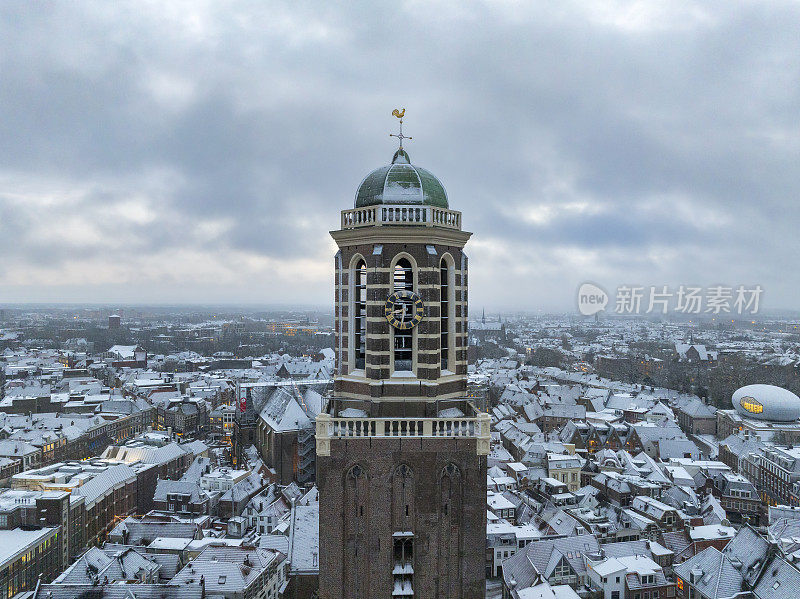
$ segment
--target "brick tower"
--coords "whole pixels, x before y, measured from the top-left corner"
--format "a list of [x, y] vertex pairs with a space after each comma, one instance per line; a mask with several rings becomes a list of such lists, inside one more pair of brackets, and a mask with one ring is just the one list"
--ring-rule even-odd
[[461, 230], [461, 212], [450, 210], [444, 186], [428, 171], [412, 164], [404, 148], [401, 119], [400, 146], [389, 165], [374, 170], [362, 182], [355, 196], [355, 207], [341, 212], [341, 229], [331, 233], [339, 248], [335, 258], [336, 371], [334, 391], [326, 412], [317, 417], [317, 482], [320, 493], [320, 599], [397, 597], [476, 598], [485, 596], [486, 464], [490, 436], [488, 415], [477, 410], [467, 396], [467, 257], [462, 250], [471, 234]]

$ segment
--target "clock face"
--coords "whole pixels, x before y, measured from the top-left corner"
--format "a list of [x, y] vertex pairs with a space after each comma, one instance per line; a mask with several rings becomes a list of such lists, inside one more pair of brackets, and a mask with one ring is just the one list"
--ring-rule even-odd
[[385, 316], [391, 325], [400, 330], [408, 330], [413, 328], [422, 320], [424, 311], [424, 305], [419, 295], [410, 291], [396, 291], [390, 295], [385, 304]]

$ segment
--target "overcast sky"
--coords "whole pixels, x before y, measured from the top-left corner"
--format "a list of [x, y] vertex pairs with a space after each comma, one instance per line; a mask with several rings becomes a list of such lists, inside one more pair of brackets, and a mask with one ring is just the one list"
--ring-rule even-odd
[[617, 285], [762, 284], [766, 308], [800, 308], [800, 3], [794, 2], [560, 0], [556, 2], [262, 2], [19, 2], [0, 3], [0, 302], [189, 302], [333, 304], [333, 243], [329, 236], [365, 174], [389, 161], [395, 148], [393, 107], [405, 107], [411, 160], [437, 174], [470, 232], [471, 302], [475, 309], [573, 309], [577, 286], [589, 279], [611, 290]]

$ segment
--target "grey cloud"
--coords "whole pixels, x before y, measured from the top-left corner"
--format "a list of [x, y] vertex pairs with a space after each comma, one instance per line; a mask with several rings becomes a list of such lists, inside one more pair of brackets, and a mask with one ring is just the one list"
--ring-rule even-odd
[[[249, 289], [246, 269], [236, 291], [265, 302], [292, 301], [327, 304], [330, 294], [328, 230], [337, 227], [339, 210], [349, 206], [360, 178], [392, 156], [390, 108], [406, 105], [411, 157], [440, 176], [467, 227], [476, 233], [472, 259], [474, 301], [512, 307], [557, 307], [573, 292], [574, 279], [607, 276], [609, 281], [648, 276], [666, 283], [691, 278], [709, 283], [722, 276], [772, 281], [774, 307], [794, 307], [798, 276], [785, 268], [800, 248], [796, 237], [800, 98], [800, 41], [795, 35], [800, 9], [795, 3], [686, 2], [667, 7], [646, 23], [624, 23], [628, 2], [525, 3], [513, 7], [476, 3], [364, 2], [345, 5], [243, 2], [225, 4], [186, 2], [160, 6], [137, 3], [9, 4], [0, 8], [0, 183], [0, 246], [14, 262], [36, 271], [43, 263], [101, 268], [98, 252], [137, 268], [135, 258], [182, 252], [240, 261], [242, 255], [270, 260], [269, 281]], [[112, 248], [104, 237], [53, 241], [60, 236], [30, 236], [32, 218], [44, 222], [36, 231], [59, 228], [58, 216], [3, 199], [21, 183], [34, 180], [51, 195], [83, 189], [83, 200], [71, 208], [128, 243]], [[135, 286], [100, 279], [69, 290], [86, 298], [110, 293], [141, 301], [219, 299], [221, 290], [194, 282], [216, 278], [198, 257], [193, 272], [141, 274]], [[530, 274], [517, 285], [502, 285], [486, 243], [505, 254], [536, 255], [551, 262], [529, 261]], [[140, 222], [100, 215], [100, 208], [144, 196], [157, 218]], [[0, 297], [56, 298], [68, 282], [23, 286], [0, 276]], [[553, 217], [538, 224], [513, 217], [515, 210], [543, 203], [556, 208]], [[301, 282], [277, 267], [302, 260], [322, 266]], [[697, 209], [694, 219], [664, 200], [662, 210], [652, 210], [653, 198], [678, 198]], [[606, 257], [580, 266], [559, 261], [576, 250]], [[219, 235], [197, 233], [204, 225], [228, 219], [232, 226]], [[602, 208], [582, 214], [557, 207], [583, 201]], [[159, 186], [149, 183], [155, 171], [165, 179]]]

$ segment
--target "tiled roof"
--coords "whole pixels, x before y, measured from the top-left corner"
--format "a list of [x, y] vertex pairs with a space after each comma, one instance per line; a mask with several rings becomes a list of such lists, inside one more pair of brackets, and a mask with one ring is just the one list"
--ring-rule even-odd
[[622, 557], [640, 555], [647, 555], [650, 553], [647, 542], [646, 540], [635, 540], [616, 543], [608, 543], [603, 545], [603, 549], [605, 553], [606, 557], [613, 557], [617, 558]]
[[132, 481], [136, 479], [136, 474], [134, 470], [125, 464], [120, 464], [109, 468], [96, 476], [80, 487], [75, 490], [75, 494], [84, 496], [87, 505], [92, 503], [119, 484], [128, 481]]
[[132, 548], [109, 552], [93, 547], [87, 551], [56, 579], [59, 584], [95, 584], [107, 581], [111, 583], [124, 580], [134, 581], [138, 579], [142, 570], [153, 574], [159, 570], [160, 565], [148, 555], [143, 555]]
[[[131, 599], [132, 590], [131, 585], [93, 585], [81, 584], [75, 585], [45, 584], [40, 586], [38, 598], [46, 597], [50, 599]], [[157, 584], [136, 584], [133, 593], [136, 599], [201, 599], [203, 592], [198, 580], [195, 584], [189, 585]], [[32, 590], [29, 597], [33, 596]]]
[[705, 404], [700, 399], [695, 399], [680, 407], [679, 410], [684, 413], [695, 418], [716, 418], [716, 410]]
[[199, 482], [203, 474], [210, 470], [211, 466], [211, 462], [210, 458], [197, 456], [181, 477], [181, 481]]
[[739, 530], [735, 537], [724, 547], [723, 554], [733, 561], [738, 561], [743, 565], [740, 569], [746, 582], [752, 586], [762, 569], [767, 556], [769, 545], [768, 541], [749, 527], [745, 526]]
[[319, 504], [315, 503], [307, 506], [295, 505], [293, 528], [290, 532], [292, 536], [290, 546], [291, 555], [290, 560], [292, 572], [319, 572]]
[[800, 538], [800, 519], [788, 518], [780, 518], [769, 526], [769, 537], [776, 540], [781, 539], [787, 539]]
[[593, 534], [583, 534], [574, 536], [550, 540], [546, 539], [534, 541], [527, 546], [525, 551], [531, 564], [547, 579], [552, 574], [552, 570], [563, 556], [578, 575], [584, 574], [586, 570], [583, 558], [584, 553], [597, 551], [599, 547], [598, 543]]
[[260, 413], [260, 417], [272, 430], [279, 432], [294, 431], [311, 426], [311, 421], [294, 396], [293, 392], [288, 387], [278, 387], [270, 396]]
[[655, 580], [654, 584], [646, 585], [641, 584], [639, 576], [636, 573], [630, 572], [626, 574], [626, 583], [629, 590], [638, 590], [655, 586], [659, 587], [668, 584], [668, 582], [662, 570], [655, 570], [654, 577], [655, 575]]
[[520, 590], [530, 587], [539, 579], [538, 572], [528, 557], [527, 551], [521, 550], [502, 562], [503, 570], [503, 576], [506, 587]]
[[670, 458], [679, 458], [686, 457], [687, 454], [694, 459], [700, 459], [700, 452], [696, 445], [689, 439], [684, 438], [682, 439], [666, 439], [659, 441], [658, 448], [659, 456], [662, 460], [666, 460]]
[[695, 554], [694, 549], [694, 545], [689, 539], [685, 531], [677, 531], [673, 532], [664, 532], [661, 536], [661, 544], [674, 553], [676, 562], [687, 559]]
[[800, 572], [786, 561], [781, 558], [776, 558], [767, 568], [762, 576], [753, 590], [755, 597], [759, 599], [794, 599], [800, 595]]
[[675, 573], [687, 584], [693, 586], [705, 597], [712, 599], [725, 599], [730, 598], [741, 592], [744, 587], [744, 580], [740, 572], [729, 559], [713, 546], [708, 548], [674, 568]]
[[283, 559], [278, 552], [266, 549], [224, 546], [209, 546], [200, 553], [198, 557], [181, 570], [172, 580], [172, 584], [183, 584], [190, 585], [194, 582], [199, 581], [200, 576], [204, 577], [207, 595], [212, 596], [219, 594], [241, 593], [258, 580], [262, 573], [274, 560]]
[[289, 548], [289, 540], [288, 536], [282, 535], [265, 534], [260, 536], [259, 541], [259, 547], [263, 549], [269, 549], [278, 551], [284, 554], [288, 554]]
[[686, 438], [684, 434], [676, 423], [665, 426], [655, 426], [648, 424], [637, 424], [632, 426], [631, 429], [636, 432], [639, 437], [643, 441], [656, 441], [660, 442], [667, 439]]
[[201, 490], [198, 482], [185, 481], [163, 480], [159, 479], [155, 491], [153, 499], [156, 501], [167, 501], [167, 494], [178, 494], [189, 495], [189, 501], [196, 504], [202, 502], [205, 498], [201, 496]]
[[128, 545], [139, 545], [152, 542], [156, 538], [175, 538], [194, 539], [198, 534], [199, 528], [197, 524], [189, 522], [170, 522], [146, 520], [142, 521], [129, 517], [115, 527], [108, 537], [115, 539], [122, 539], [124, 529], [129, 533], [125, 539]]
[[158, 573], [160, 578], [165, 581], [173, 578], [179, 570], [180, 566], [180, 559], [177, 554], [169, 553], [148, 553], [147, 558], [160, 565], [161, 567]]
[[154, 464], [164, 464], [187, 454], [177, 443], [171, 443], [161, 447], [143, 446], [109, 446], [100, 457], [123, 461], [127, 463], [140, 462]]
[[223, 495], [220, 500], [223, 501], [232, 501], [237, 503], [248, 500], [259, 492], [264, 487], [261, 475], [254, 472], [236, 483], [227, 491]]
[[556, 534], [563, 535], [573, 535], [577, 532], [581, 532], [585, 531], [584, 527], [580, 523], [580, 522], [560, 508], [551, 508], [541, 513], [541, 519], [545, 522], [554, 530]]
[[644, 496], [637, 496], [633, 499], [632, 506], [633, 508], [643, 512], [652, 517], [659, 519], [667, 512], [675, 510], [671, 506], [650, 497]]

